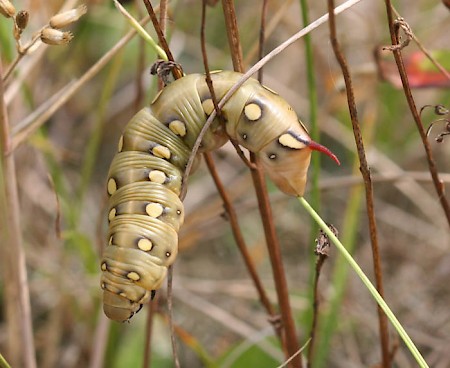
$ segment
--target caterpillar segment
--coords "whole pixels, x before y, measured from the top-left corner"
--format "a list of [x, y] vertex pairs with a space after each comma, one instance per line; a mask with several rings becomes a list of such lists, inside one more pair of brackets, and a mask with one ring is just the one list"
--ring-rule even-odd
[[[165, 279], [168, 268], [176, 258], [178, 246], [178, 230], [183, 223], [184, 215], [183, 204], [179, 198], [183, 174], [192, 148], [208, 116], [214, 108], [204, 75], [192, 74], [175, 81], [163, 89], [155, 98], [150, 106], [139, 111], [127, 125], [119, 141], [118, 150], [111, 164], [107, 182], [107, 191], [109, 195], [109, 242], [104, 251], [101, 263], [104, 313], [111, 319], [121, 322], [129, 320], [149, 300]], [[252, 152], [259, 152], [264, 169], [280, 190], [290, 195], [301, 196], [304, 192], [312, 149], [324, 152], [337, 162], [337, 158], [326, 148], [311, 140], [305, 128], [287, 102], [274, 92], [253, 79], [248, 79], [223, 107], [221, 113], [226, 123], [215, 120], [203, 138], [199, 152], [214, 151], [231, 138]], [[241, 77], [239, 73], [223, 71], [211, 74], [216, 97], [219, 101]]]

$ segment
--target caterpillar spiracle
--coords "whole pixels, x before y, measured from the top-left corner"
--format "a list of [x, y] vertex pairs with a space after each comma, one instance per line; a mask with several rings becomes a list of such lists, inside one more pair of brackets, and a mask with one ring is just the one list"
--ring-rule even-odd
[[[214, 108], [210, 93], [204, 75], [192, 74], [177, 80], [166, 87], [156, 96], [151, 105], [138, 112], [127, 125], [119, 141], [118, 150], [111, 164], [108, 176], [107, 191], [109, 195], [109, 243], [105, 248], [101, 262], [101, 286], [103, 290], [103, 306], [105, 314], [111, 319], [122, 322], [130, 319], [152, 296], [161, 285], [169, 267], [177, 256], [178, 231], [183, 222], [184, 214], [183, 205], [179, 197], [183, 173], [193, 146], [208, 116]], [[273, 91], [263, 86], [256, 79], [248, 79], [221, 109], [225, 124], [215, 120], [202, 140], [199, 152], [211, 151], [221, 146], [230, 138], [252, 152], [259, 152], [262, 166], [279, 189], [290, 195], [303, 196], [312, 149], [322, 151], [337, 161], [336, 157], [326, 148], [311, 140], [306, 130], [289, 104]], [[211, 74], [216, 97], [219, 101], [242, 75], [236, 72], [222, 71]]]

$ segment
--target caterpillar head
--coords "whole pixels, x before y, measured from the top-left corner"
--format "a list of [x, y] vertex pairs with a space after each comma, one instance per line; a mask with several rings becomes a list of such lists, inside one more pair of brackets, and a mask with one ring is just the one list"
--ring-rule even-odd
[[282, 191], [287, 194], [297, 196], [303, 196], [305, 189], [307, 178], [307, 173], [310, 161], [312, 151], [316, 150], [326, 154], [333, 159], [336, 163], [340, 164], [336, 156], [327, 148], [311, 140], [309, 136], [304, 132], [296, 132], [289, 130], [277, 138], [264, 147], [261, 151], [261, 160], [264, 168], [271, 179], [277, 186]]

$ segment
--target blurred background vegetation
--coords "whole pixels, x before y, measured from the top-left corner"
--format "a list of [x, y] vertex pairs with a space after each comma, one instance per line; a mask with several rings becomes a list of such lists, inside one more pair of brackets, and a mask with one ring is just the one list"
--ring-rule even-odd
[[[137, 110], [148, 103], [156, 93], [157, 81], [148, 72], [157, 55], [136, 36], [31, 134], [14, 151], [20, 206], [20, 219], [28, 276], [34, 337], [39, 367], [138, 367], [143, 365], [147, 306], [128, 324], [109, 323], [102, 314], [99, 281], [99, 257], [106, 232], [106, 174], [123, 127]], [[337, 17], [338, 36], [350, 65], [369, 162], [374, 179], [375, 207], [387, 301], [432, 367], [448, 367], [450, 335], [450, 230], [430, 179], [423, 147], [399, 84], [392, 53], [380, 51], [378, 67], [373, 52], [390, 43], [384, 1], [365, 1]], [[186, 221], [180, 233], [180, 252], [174, 268], [174, 313], [181, 366], [186, 367], [216, 366], [231, 367], [277, 367], [284, 357], [238, 252], [215, 187], [204, 165], [190, 179], [186, 205]], [[338, 167], [323, 157], [319, 183], [321, 216], [337, 228], [345, 245], [352, 249], [359, 264], [372, 277], [372, 264], [363, 189], [353, 142], [343, 80], [330, 45], [327, 24], [311, 33], [321, 142], [334, 151], [343, 163]], [[5, 97], [11, 132], [17, 136], [24, 124], [62, 88], [77, 81], [131, 29], [111, 1], [87, 1], [88, 12], [70, 28], [75, 38], [66, 46], [43, 46], [23, 58], [6, 85]], [[334, 248], [322, 272], [319, 287], [321, 317], [318, 332], [317, 366], [338, 367], [374, 367], [380, 360], [376, 305], [362, 284], [347, 268]], [[277, 231], [281, 241], [292, 307], [301, 345], [308, 339], [311, 326], [313, 256], [316, 227], [296, 201], [282, 194], [268, 182]], [[229, 144], [214, 154], [219, 173], [233, 199], [249, 249], [272, 301], [276, 301], [270, 265], [250, 174]], [[301, 39], [264, 67], [264, 83], [283, 95], [309, 127], [310, 111], [304, 43]], [[167, 28], [172, 52], [186, 73], [203, 72], [200, 44], [201, 1], [170, 1]], [[394, 5], [426, 49], [445, 52], [437, 59], [449, 68], [449, 10], [438, 0], [396, 1]], [[303, 27], [299, 1], [268, 1], [266, 50], [271, 50]], [[207, 50], [211, 69], [232, 69], [221, 4], [208, 7], [206, 26]], [[247, 68], [257, 61], [261, 2], [237, 1], [236, 8], [244, 58]], [[158, 300], [158, 311], [154, 317], [151, 355], [153, 367], [173, 367], [164, 289]], [[412, 90], [418, 107], [441, 104], [450, 107], [449, 81], [429, 77], [436, 72], [419, 63], [418, 72], [425, 80]], [[62, 0], [13, 1], [15, 8], [28, 10], [31, 19], [21, 38], [26, 41], [62, 8]], [[430, 136], [430, 143], [447, 192], [450, 187], [450, 138], [438, 144], [434, 139], [444, 125], [436, 125]], [[0, 21], [0, 53], [4, 71], [16, 56], [16, 44], [12, 35], [13, 21], [2, 17]], [[401, 342], [394, 356], [395, 367], [412, 367], [416, 364]], [[5, 307], [0, 313], [0, 351], [8, 360], [8, 340]], [[326, 1], [309, 1], [309, 18], [313, 20], [327, 12]], [[421, 51], [413, 41], [402, 53], [412, 64]], [[127, 7], [138, 19], [146, 14], [141, 2], [127, 2]], [[0, 304], [7, 306], [4, 290], [9, 275], [1, 273]], [[421, 116], [427, 128], [437, 117], [430, 108]], [[79, 3], [66, 1], [66, 7], [76, 7]], [[151, 25], [146, 26], [148, 33], [155, 35]], [[393, 345], [399, 339], [392, 333]]]

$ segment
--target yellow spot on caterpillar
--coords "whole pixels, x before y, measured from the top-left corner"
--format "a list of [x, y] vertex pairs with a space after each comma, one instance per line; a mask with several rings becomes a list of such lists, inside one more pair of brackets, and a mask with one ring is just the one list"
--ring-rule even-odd
[[118, 295], [125, 298], [127, 298], [126, 293], [124, 292], [122, 292]]
[[169, 129], [174, 133], [179, 136], [184, 137], [186, 134], [186, 124], [179, 120], [174, 120], [169, 123]]
[[101, 286], [102, 289], [105, 289], [106, 287], [105, 283], [102, 283]]
[[106, 271], [107, 269], [106, 261], [105, 263], [104, 261], [101, 265], [101, 269], [102, 271]]
[[202, 102], [202, 106], [204, 110], [204, 112], [208, 115], [210, 115], [214, 109], [214, 105], [212, 99], [207, 99]]
[[251, 103], [247, 105], [246, 105], [244, 109], [244, 113], [246, 117], [249, 121], [255, 121], [261, 118], [262, 114], [262, 111], [260, 106], [255, 103]]
[[148, 204], [147, 204], [145, 209], [147, 214], [152, 217], [155, 218], [159, 217], [163, 212], [163, 207], [161, 204], [157, 203], [150, 203]]
[[157, 145], [159, 146], [155, 146], [152, 150], [153, 155], [154, 155], [157, 157], [168, 159], [170, 159], [171, 155], [169, 148], [166, 147], [161, 145]]
[[152, 170], [151, 172], [150, 170], [149, 177], [150, 181], [157, 183], [162, 184], [166, 181], [166, 177], [165, 173], [159, 170]]
[[118, 147], [118, 152], [122, 152], [123, 146], [123, 142], [124, 140], [123, 135], [119, 138]]
[[143, 251], [149, 251], [151, 250], [153, 246], [152, 242], [148, 239], [147, 238], [143, 238], [139, 240], [137, 244], [138, 248], [142, 250]]
[[171, 255], [171, 253], [170, 252], [166, 252], [165, 256], [166, 254], [166, 257], [170, 257]]
[[107, 186], [107, 190], [109, 195], [111, 195], [116, 192], [117, 188], [117, 184], [114, 178], [110, 178], [108, 181]]
[[109, 239], [109, 241], [108, 245], [112, 245], [113, 241], [113, 237], [112, 235]]
[[115, 208], [112, 208], [109, 213], [108, 216], [109, 221], [111, 221], [115, 218], [116, 214], [116, 212], [117, 212]]
[[134, 281], [139, 281], [140, 279], [140, 278], [139, 274], [133, 271], [127, 274], [127, 278]]
[[300, 142], [291, 135], [286, 133], [286, 134], [281, 135], [278, 140], [280, 144], [286, 147], [294, 149], [301, 149], [305, 147], [305, 144], [301, 142]]

